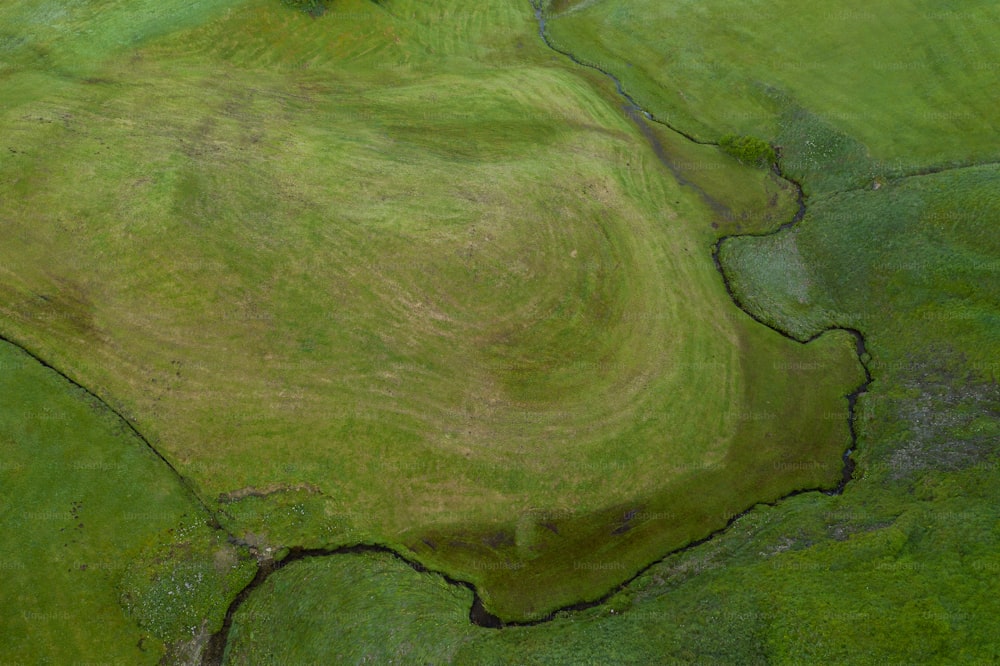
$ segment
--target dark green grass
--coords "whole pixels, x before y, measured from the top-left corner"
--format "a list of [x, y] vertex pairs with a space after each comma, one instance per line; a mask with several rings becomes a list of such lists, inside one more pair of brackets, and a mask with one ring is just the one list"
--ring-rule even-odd
[[790, 232], [759, 238], [736, 238], [724, 244], [720, 254], [738, 298], [758, 316], [804, 339], [834, 324], [866, 330], [875, 367], [903, 368], [912, 357], [926, 357], [942, 351], [962, 357], [962, 366], [982, 379], [997, 380], [996, 358], [1000, 345], [997, 304], [1000, 292], [1000, 247], [993, 232], [1000, 210], [1000, 175], [996, 167], [977, 167], [894, 181], [876, 190], [857, 191], [813, 200], [804, 223]]
[[[783, 503], [779, 508], [761, 507], [738, 520], [728, 534], [657, 565], [610, 603], [594, 609], [563, 615], [544, 625], [498, 631], [470, 626], [466, 616], [469, 593], [380, 556], [336, 556], [297, 563], [274, 574], [237, 614], [227, 664], [277, 664], [310, 660], [358, 663], [396, 659], [406, 663], [509, 664], [622, 663], [760, 664], [925, 663], [930, 660], [987, 665], [1000, 656], [989, 618], [999, 612], [996, 573], [1000, 567], [993, 516], [996, 460], [961, 472], [923, 471], [901, 487], [867, 482], [838, 499], [806, 494]], [[307, 591], [320, 584], [337, 595], [322, 605]]]
[[179, 654], [220, 627], [228, 603], [253, 575], [256, 565], [206, 524], [210, 517], [165, 464], [100, 403], [10, 344], [0, 342], [0, 527], [5, 535], [0, 550], [4, 611], [0, 619], [0, 642], [4, 659], [13, 663], [69, 663], [102, 659], [133, 663], [156, 663], [166, 649]]
[[[235, 614], [225, 664], [358, 663], [448, 663], [468, 637], [484, 630], [471, 627], [467, 621], [473, 593], [432, 574], [420, 574], [393, 556], [382, 554], [353, 554], [297, 561], [273, 574]], [[328, 591], [323, 595], [315, 595], [317, 588]]]

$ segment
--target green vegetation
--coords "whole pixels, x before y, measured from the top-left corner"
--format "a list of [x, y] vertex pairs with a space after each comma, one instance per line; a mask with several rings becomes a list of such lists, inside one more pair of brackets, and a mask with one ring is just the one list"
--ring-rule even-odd
[[996, 379], [996, 352], [1000, 345], [1000, 329], [996, 326], [1000, 245], [992, 231], [1000, 210], [1000, 172], [995, 166], [982, 166], [892, 181], [876, 190], [858, 190], [814, 199], [802, 224], [782, 234], [755, 238], [735, 238], [723, 244], [720, 254], [737, 297], [757, 316], [803, 340], [832, 325], [854, 327], [867, 332], [870, 353], [891, 372], [915, 360], [944, 354], [961, 357], [960, 366], [984, 380]]
[[[942, 128], [953, 112], [926, 113], [926, 101], [903, 97], [898, 104], [863, 107], [864, 131], [837, 129], [852, 124], [844, 109], [860, 100], [835, 84], [813, 89], [814, 80], [787, 67], [761, 74], [759, 87], [782, 105], [743, 127], [716, 121], [703, 130], [708, 137], [774, 124], [784, 154], [782, 166], [805, 179], [810, 209], [801, 225], [776, 235], [726, 240], [719, 257], [737, 297], [757, 316], [803, 340], [834, 324], [865, 332], [874, 384], [859, 401], [856, 479], [838, 499], [805, 494], [739, 518], [728, 532], [652, 567], [607, 604], [536, 626], [493, 632], [469, 628], [457, 653], [453, 648], [460, 625], [440, 627], [441, 653], [456, 663], [564, 663], [590, 659], [599, 663], [913, 663], [935, 661], [990, 664], [1000, 658], [1000, 647], [988, 618], [998, 613], [996, 501], [1000, 407], [996, 305], [1000, 294], [991, 222], [1000, 214], [996, 167], [983, 166], [900, 180], [892, 177], [937, 162], [946, 163], [967, 146], [990, 150], [980, 131], [961, 137], [889, 119], [917, 114]], [[736, 21], [708, 21], [689, 8], [600, 2], [580, 4], [549, 23], [551, 32], [580, 57], [621, 75], [637, 98], [655, 107], [670, 86], [641, 87], [640, 59], [648, 59], [652, 33], [669, 35], [671, 44], [711, 30], [735, 32]], [[967, 3], [943, 10], [933, 24], [918, 12], [891, 18], [913, 23], [908, 34], [871, 30], [883, 21], [867, 6], [869, 30], [883, 49], [892, 35], [919, 34], [949, 26], [942, 34], [957, 35], [984, 31], [990, 22], [961, 20], [991, 9]], [[762, 10], [770, 25], [755, 25], [753, 35], [773, 43], [822, 38], [828, 26], [799, 5], [794, 13], [773, 2]], [[911, 87], [929, 96], [946, 93], [964, 100], [961, 113], [985, 99], [969, 80], [976, 68], [957, 77], [943, 74], [958, 61], [942, 55], [928, 85]], [[937, 53], [990, 59], [994, 40], [947, 37], [923, 42]], [[775, 91], [780, 80], [795, 81], [797, 98], [821, 94], [847, 105], [815, 104], [811, 112]], [[384, 654], [392, 654], [394, 617], [387, 613], [372, 615]], [[725, 112], [739, 119], [737, 104], [698, 105], [701, 120]], [[866, 87], [865, 96], [884, 95], [915, 76]], [[875, 146], [896, 158], [892, 166], [869, 157]], [[833, 58], [826, 76], [858, 63]], [[613, 44], [623, 56], [611, 58], [596, 50], [598, 44]], [[789, 30], [789, 23], [812, 19], [815, 30]], [[654, 70], [677, 81], [677, 67]], [[671, 21], [649, 20], [658, 12], [672, 12]], [[718, 86], [718, 77], [705, 77], [701, 85]], [[281, 644], [290, 638], [279, 629], [274, 641]], [[745, 66], [747, 59], [733, 59], [731, 67]], [[679, 53], [698, 53], [690, 43]], [[845, 187], [857, 190], [819, 196]], [[837, 20], [852, 21], [849, 10]]]
[[[997, 662], [1000, 650], [991, 621], [1000, 611], [996, 485], [1000, 458], [1000, 284], [992, 222], [1000, 213], [989, 64], [1000, 61], [996, 7], [977, 0], [874, 8], [851, 0], [834, 11], [775, 0], [743, 10], [724, 0], [553, 2], [546, 30], [557, 47], [618, 77], [636, 101], [704, 146], [625, 110], [607, 78], [543, 46], [528, 3], [394, 0], [283, 4], [274, 0], [14, 1], [0, 5], [0, 149], [0, 333], [93, 392], [89, 394], [9, 344], [0, 345], [0, 523], [4, 528], [2, 597], [19, 605], [0, 622], [0, 643], [13, 661], [192, 663], [262, 559], [281, 559], [289, 550], [379, 542], [448, 577], [474, 584], [487, 609], [507, 620], [536, 620], [567, 604], [597, 599], [643, 571], [605, 603], [535, 625], [492, 630], [469, 624], [470, 590], [384, 554], [339, 554], [288, 563], [251, 591], [233, 617], [226, 663], [795, 663]], [[847, 394], [863, 382], [852, 335], [831, 326], [862, 331], [873, 383], [857, 400], [855, 477], [840, 497], [792, 491], [836, 487], [850, 434]], [[768, 168], [774, 161], [806, 193], [807, 216], [788, 230], [800, 192]], [[751, 505], [726, 531], [650, 566], [665, 554], [714, 533]]]
[[[833, 498], [809, 494], [789, 499], [778, 508], [760, 507], [738, 520], [727, 533], [651, 568], [612, 604], [562, 615], [544, 625], [493, 630], [470, 626], [467, 617], [469, 593], [380, 556], [337, 556], [298, 562], [272, 575], [237, 614], [226, 664], [275, 664], [313, 661], [435, 663], [476, 664], [656, 663], [787, 664], [806, 663], [920, 663], [933, 662], [992, 663], [1000, 654], [990, 619], [1000, 611], [996, 574], [1000, 567], [994, 493], [997, 461], [958, 472], [930, 472], [902, 484], [872, 470], [843, 497]], [[309, 591], [319, 588], [334, 594], [327, 602]]]
[[[317, 20], [267, 0], [239, 2], [190, 22], [170, 13], [131, 41], [104, 36], [78, 43], [77, 31], [119, 29], [124, 5], [94, 0], [48, 24], [51, 57], [38, 61], [29, 55], [43, 46], [29, 38], [12, 49], [32, 92], [9, 102], [0, 121], [13, 139], [0, 176], [4, 204], [0, 330], [100, 395], [129, 419], [215, 509], [226, 530], [262, 551], [382, 542], [479, 587], [487, 607], [508, 619], [534, 618], [572, 602], [599, 597], [662, 554], [722, 528], [733, 513], [802, 488], [835, 487], [850, 438], [846, 416], [846, 394], [863, 380], [849, 335], [833, 334], [804, 347], [758, 325], [734, 307], [710, 259], [719, 231], [762, 227], [787, 217], [793, 193], [770, 175], [739, 167], [710, 147], [681, 147], [679, 136], [660, 139], [672, 151], [663, 165], [600, 77], [554, 55], [538, 41], [531, 11], [513, 0], [477, 6], [343, 2]], [[14, 3], [3, 18], [18, 26], [35, 17], [27, 3]]]
[[[470, 626], [468, 617], [473, 595], [469, 590], [447, 583], [438, 575], [418, 573], [397, 558], [383, 554], [350, 554], [297, 561], [271, 575], [237, 612], [225, 660], [228, 664], [346, 663], [447, 663], [453, 660], [459, 647], [471, 635], [490, 631]], [[318, 588], [327, 591], [324, 595], [314, 594]]]
[[835, 7], [781, 0], [746, 5], [727, 0], [638, 0], [554, 1], [548, 33], [559, 46], [614, 73], [630, 93], [652, 113], [702, 140], [718, 141], [725, 134], [756, 136], [782, 148], [784, 170], [802, 181], [808, 191], [833, 191], [870, 184], [874, 179], [898, 176], [933, 167], [1000, 160], [1000, 147], [983, 137], [992, 136], [995, 114], [991, 91], [1000, 54], [994, 28], [1000, 20], [1000, 7], [984, 0], [904, 0], [889, 10], [861, 0], [846, 0]]
[[4, 610], [0, 623], [4, 659], [14, 663], [70, 663], [100, 658], [130, 663], [156, 663], [163, 653], [184, 654], [220, 628], [228, 604], [254, 575], [255, 561], [229, 544], [207, 525], [211, 518], [157, 456], [99, 402], [6, 341], [0, 347], [0, 526], [5, 536], [0, 549]]
[[752, 136], [739, 136], [732, 134], [726, 134], [719, 139], [719, 145], [722, 150], [734, 157], [744, 165], [759, 167], [766, 167], [774, 164], [777, 160], [777, 156], [773, 147], [765, 141]]
[[329, 4], [329, 0], [282, 0], [289, 6], [303, 11], [312, 16], [317, 17], [321, 16], [327, 11]]

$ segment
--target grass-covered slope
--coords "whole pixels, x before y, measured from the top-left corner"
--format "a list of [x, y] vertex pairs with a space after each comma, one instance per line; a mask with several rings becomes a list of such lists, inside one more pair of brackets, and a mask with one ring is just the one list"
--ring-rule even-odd
[[[998, 314], [997, 249], [992, 231], [998, 212], [994, 133], [989, 125], [990, 88], [982, 82], [997, 59], [993, 7], [977, 2], [826, 9], [770, 1], [747, 9], [728, 3], [585, 3], [556, 6], [548, 25], [553, 39], [579, 56], [620, 74], [632, 95], [687, 132], [712, 139], [729, 132], [758, 135], [783, 145], [781, 169], [802, 179], [809, 211], [801, 225], [770, 236], [729, 238], [720, 246], [719, 259], [739, 302], [760, 319], [803, 340], [830, 325], [857, 327], [866, 336], [873, 382], [859, 402], [856, 480], [835, 503], [801, 497], [770, 511], [752, 514], [753, 530], [735, 532], [657, 567], [625, 596], [639, 602], [628, 625], [645, 625], [635, 643], [657, 645], [674, 658], [745, 663], [859, 663], [939, 661], [991, 664], [1000, 648], [988, 619], [996, 592], [996, 464], [1000, 399], [997, 392]], [[544, 641], [560, 635], [569, 648], [619, 655], [614, 621], [578, 617], [575, 624], [524, 635], [516, 641], [527, 652], [555, 661]], [[624, 661], [649, 659], [642, 647], [625, 653]], [[903, 174], [932, 172], [966, 163], [968, 167], [900, 179]], [[577, 630], [591, 637], [573, 644]], [[667, 616], [677, 629], [663, 629]]]
[[0, 547], [0, 596], [6, 609], [0, 618], [0, 651], [5, 662], [66, 664], [104, 660], [125, 663], [156, 663], [168, 648], [173, 656], [194, 650], [221, 626], [228, 604], [251, 578], [257, 565], [245, 553], [228, 544], [221, 532], [210, 527], [211, 517], [161, 459], [103, 404], [7, 342], [0, 343], [0, 528], [5, 536]]
[[[899, 181], [879, 189], [814, 201], [800, 229], [770, 237], [729, 239], [721, 256], [739, 295], [758, 314], [804, 338], [833, 323], [866, 331], [874, 382], [860, 403], [858, 466], [842, 497], [803, 494], [773, 507], [759, 507], [736, 521], [727, 533], [657, 564], [604, 605], [559, 616], [546, 624], [493, 631], [472, 627], [438, 594], [421, 594], [420, 619], [435, 623], [433, 651], [442, 662], [459, 664], [672, 663], [766, 664], [995, 663], [1000, 655], [994, 624], [1000, 596], [996, 485], [1000, 464], [1000, 393], [996, 381], [998, 350], [989, 321], [996, 308], [995, 250], [988, 234], [996, 205], [994, 169], [976, 168]], [[263, 663], [279, 663], [288, 649], [327, 660], [339, 654], [368, 655], [383, 661], [409, 653], [405, 630], [415, 618], [387, 607], [372, 609], [359, 600], [314, 610], [262, 590], [253, 615], [236, 621], [231, 664], [252, 653]], [[411, 590], [430, 584], [402, 565], [394, 577], [361, 577], [353, 594], [361, 601], [401, 587]], [[313, 641], [309, 635], [377, 637], [359, 641]], [[274, 626], [268, 639], [247, 640], [250, 629]], [[275, 583], [294, 574], [291, 568], [275, 575]], [[325, 625], [306, 634], [307, 621]], [[330, 557], [329, 568], [348, 566]]]
[[509, 0], [483, 4], [342, 2], [317, 18], [268, 0], [201, 5], [173, 2], [135, 22], [130, 4], [90, 1], [58, 12], [55, 3], [9, 2], [0, 15], [12, 35], [3, 85], [14, 91], [0, 108], [8, 145], [0, 163], [0, 329], [125, 413], [240, 537], [266, 548], [385, 542], [480, 586], [488, 606], [508, 618], [535, 617], [563, 604], [594, 598], [667, 551], [710, 533], [747, 506], [801, 489], [836, 486], [849, 437], [845, 397], [862, 379], [849, 335], [832, 334], [804, 347], [753, 322], [733, 306], [710, 259], [719, 231], [766, 225], [788, 207], [788, 189], [708, 148], [679, 147], [662, 163], [602, 80], [542, 46], [529, 7]]
[[[0, 155], [1, 329], [127, 413], [243, 539], [261, 546], [389, 541], [455, 576], [476, 582], [489, 606], [508, 617], [535, 617], [560, 601], [594, 597], [671, 547], [707, 533], [752, 502], [836, 480], [847, 432], [844, 392], [859, 381], [846, 335], [828, 335], [804, 347], [758, 325], [731, 306], [709, 261], [716, 234], [767, 230], [790, 216], [781, 182], [658, 130], [666, 165], [657, 159], [600, 78], [540, 48], [528, 6], [343, 2], [316, 20], [272, 2], [18, 2], [0, 6], [0, 114], [7, 146]], [[637, 99], [687, 132], [713, 139], [733, 131], [782, 143], [783, 167], [815, 194], [879, 182], [879, 189], [811, 197], [803, 225], [772, 237], [728, 239], [718, 255], [737, 298], [758, 317], [803, 339], [832, 324], [865, 332], [874, 382], [860, 401], [856, 478], [839, 498], [808, 493], [740, 517], [726, 533], [657, 564], [605, 604], [534, 626], [493, 631], [468, 625], [469, 592], [382, 555], [339, 555], [290, 564], [250, 594], [233, 621], [230, 663], [388, 661], [474, 663], [996, 663], [998, 421], [995, 256], [989, 228], [997, 213], [995, 169], [982, 167], [902, 180], [888, 178], [936, 164], [992, 159], [985, 77], [995, 57], [989, 7], [973, 2], [829, 11], [774, 2], [738, 9], [729, 3], [650, 5], [601, 1], [570, 7], [548, 25], [559, 45], [620, 74]], [[89, 397], [6, 345], [2, 356], [3, 514], [2, 598], [27, 607], [2, 619], [0, 641], [12, 661], [154, 661], [191, 659], [254, 566], [205, 525], [208, 516], [145, 445]]]
[[895, 173], [910, 173], [930, 166], [995, 161], [1000, 155], [996, 142], [982, 139], [993, 132], [996, 101], [993, 85], [1000, 53], [994, 30], [1000, 16], [995, 4], [980, 0], [907, 0], [890, 7], [854, 0], [831, 6], [782, 0], [744, 4], [725, 0], [662, 2], [655, 0], [557, 2], [552, 2], [549, 32], [555, 42], [586, 61], [598, 63], [621, 78], [626, 88], [656, 115], [705, 140], [715, 140], [729, 132], [759, 136], [784, 147], [786, 170], [805, 179], [806, 188], [818, 191], [856, 186]]
[[[994, 624], [998, 596], [997, 463], [1000, 419], [997, 256], [992, 228], [999, 213], [995, 167], [983, 166], [879, 183], [879, 187], [808, 199], [809, 211], [801, 225], [772, 236], [730, 238], [718, 254], [736, 296], [755, 316], [802, 339], [834, 324], [865, 332], [874, 382], [859, 402], [856, 478], [837, 499], [806, 494], [739, 518], [728, 532], [656, 565], [606, 604], [531, 627], [492, 632], [466, 628], [444, 615], [438, 632], [441, 658], [460, 664], [665, 663], [781, 664], [995, 663], [1000, 655]], [[621, 74], [635, 96], [687, 130], [713, 136], [734, 130], [776, 137], [789, 117], [815, 129], [801, 141], [828, 138], [804, 184], [811, 192], [863, 183], [852, 175], [870, 152], [897, 159], [900, 173], [949, 159], [989, 157], [989, 134], [979, 130], [956, 136], [952, 130], [982, 101], [984, 90], [969, 81], [989, 69], [992, 22], [974, 19], [990, 9], [968, 2], [917, 11], [788, 9], [779, 1], [744, 9], [727, 3], [714, 17], [704, 15], [713, 7], [603, 2], [582, 3], [549, 23], [552, 33], [581, 57]], [[918, 58], [858, 90], [850, 76], [869, 76], [879, 62], [857, 63], [859, 53], [894, 53], [905, 63], [898, 41], [921, 33], [937, 31], [922, 41], [920, 53], [936, 53], [935, 68], [923, 67]], [[762, 81], [794, 91], [799, 100], [814, 99], [810, 113], [791, 105], [754, 113], [755, 100], [723, 73], [753, 67]], [[778, 49], [817, 42], [802, 53], [824, 53], [824, 39], [845, 49], [809, 67], [800, 59], [730, 58], [707, 36], [733, 34], [731, 46], [752, 54], [755, 40]], [[672, 80], [727, 102], [693, 106], [693, 118], [667, 112]], [[407, 646], [393, 637], [401, 618], [375, 613], [380, 655], [396, 655]], [[903, 23], [920, 30], [866, 30], [835, 34], [844, 21], [873, 28]], [[343, 609], [328, 619], [330, 633], [352, 624]], [[286, 620], [274, 638], [281, 645], [295, 634]], [[642, 81], [642, 70], [661, 76], [660, 83]], [[670, 53], [670, 67], [648, 67]], [[784, 167], [800, 170], [786, 149]], [[954, 103], [940, 104], [941, 94], [952, 94]], [[363, 582], [372, 592], [388, 584]], [[883, 96], [893, 104], [870, 104]]]

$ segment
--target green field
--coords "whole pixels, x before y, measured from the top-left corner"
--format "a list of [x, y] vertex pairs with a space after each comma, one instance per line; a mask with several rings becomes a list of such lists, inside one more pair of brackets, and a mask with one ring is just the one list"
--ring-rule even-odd
[[1000, 48], [995, 35], [1000, 9], [984, 0], [905, 0], [888, 8], [857, 0], [847, 0], [834, 6], [805, 7], [790, 0], [771, 0], [745, 5], [726, 0], [687, 0], [665, 3], [654, 0], [631, 0], [627, 2], [555, 0], [548, 29], [554, 43], [618, 75], [625, 87], [652, 113], [702, 140], [715, 141], [728, 132], [758, 136], [783, 147], [785, 172], [801, 179], [808, 192], [832, 191], [871, 184], [877, 178], [889, 178], [933, 168], [999, 161], [1000, 146], [986, 138], [995, 135], [995, 96], [989, 92], [1000, 64]]
[[[533, 619], [569, 603], [598, 597], [663, 553], [721, 528], [732, 514], [798, 489], [836, 486], [849, 439], [845, 396], [863, 379], [848, 335], [830, 335], [804, 348], [756, 324], [733, 306], [708, 256], [719, 224], [733, 221], [707, 203], [736, 190], [735, 210], [787, 211], [788, 189], [711, 151], [677, 159], [703, 185], [683, 187], [645, 146], [641, 133], [586, 71], [554, 55], [532, 36], [532, 14], [510, 1], [481, 6], [458, 30], [447, 18], [464, 16], [460, 7], [340, 5], [317, 20], [269, 2], [240, 3], [196, 26], [157, 26], [124, 57], [111, 38], [108, 51], [53, 37], [73, 71], [55, 76], [27, 65], [21, 77], [53, 76], [52, 90], [10, 107], [5, 118], [16, 144], [5, 163], [5, 265], [3, 331], [106, 399], [132, 422], [218, 512], [228, 531], [259, 547], [330, 547], [370, 541], [392, 545], [480, 587], [488, 608], [508, 619]], [[63, 17], [65, 32], [97, 20], [83, 13]], [[116, 21], [104, 14], [98, 25], [113, 31]], [[27, 60], [31, 42], [14, 52]]]
[[181, 656], [196, 649], [221, 627], [228, 604], [253, 576], [257, 565], [245, 550], [232, 547], [212, 525], [212, 518], [164, 463], [135, 433], [95, 398], [7, 342], [0, 342], [0, 501], [0, 527], [5, 535], [0, 551], [4, 612], [0, 621], [3, 660], [8, 663], [77, 663], [98, 658], [124, 663], [150, 663], [169, 646], [171, 656]]
[[[4, 525], [15, 537], [5, 551], [0, 597], [23, 605], [41, 578], [31, 611], [5, 617], [0, 636], [15, 661], [195, 663], [219, 630], [204, 663], [319, 663], [911, 663], [925, 659], [990, 664], [1000, 653], [987, 619], [997, 612], [996, 505], [1000, 260], [990, 225], [1000, 211], [989, 65], [999, 60], [993, 8], [980, 2], [804, 8], [775, 0], [754, 4], [596, 0], [545, 7], [545, 44], [531, 4], [342, 0], [322, 5], [268, 1], [15, 0], [0, 7], [0, 332], [11, 344], [1, 348]], [[777, 147], [777, 169], [740, 165], [727, 135], [757, 137]], [[498, 631], [469, 623], [473, 590], [488, 612], [516, 625]], [[801, 491], [838, 489], [849, 447], [858, 466], [840, 497]], [[305, 548], [312, 556], [263, 572], [231, 608], [257, 570]], [[629, 106], [601, 70], [612, 73], [657, 123]], [[386, 547], [381, 552], [321, 553], [362, 543]], [[852, 414], [848, 397], [872, 379]], [[806, 216], [790, 228], [802, 190]]]

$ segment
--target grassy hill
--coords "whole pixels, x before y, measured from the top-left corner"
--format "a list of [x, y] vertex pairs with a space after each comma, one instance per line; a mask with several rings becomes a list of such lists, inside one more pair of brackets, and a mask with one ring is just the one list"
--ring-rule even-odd
[[[435, 606], [437, 653], [452, 663], [752, 663], [994, 663], [1000, 655], [990, 619], [997, 613], [997, 427], [999, 414], [996, 255], [991, 228], [998, 203], [986, 73], [996, 59], [989, 6], [973, 2], [828, 9], [772, 2], [748, 8], [727, 3], [618, 3], [597, 1], [552, 6], [547, 30], [557, 46], [620, 77], [629, 93], [661, 118], [702, 139], [717, 139], [728, 133], [762, 136], [783, 146], [781, 167], [809, 192], [804, 222], [780, 233], [726, 238], [718, 257], [736, 297], [754, 316], [802, 340], [832, 325], [856, 327], [866, 338], [873, 383], [858, 402], [858, 469], [840, 498], [803, 494], [773, 507], [758, 507], [709, 542], [670, 556], [599, 607], [562, 614], [542, 625], [493, 631], [467, 627], [438, 595], [422, 597]], [[375, 631], [380, 640], [355, 642], [355, 659], [405, 659], [410, 643], [393, 637], [410, 619], [348, 600], [325, 620], [330, 633]], [[259, 600], [262, 616], [243, 619], [247, 629], [273, 622], [274, 640], [254, 642], [234, 633], [232, 663], [249, 654], [278, 661], [302, 634], [287, 619], [301, 617], [279, 596]], [[370, 597], [399, 582], [374, 577], [362, 579]], [[301, 653], [327, 656], [320, 643], [304, 640]], [[431, 585], [405, 569], [398, 574], [414, 586]], [[293, 580], [304, 572], [291, 568], [279, 575]], [[330, 559], [334, 571], [349, 564]]]
[[[989, 224], [997, 209], [987, 66], [996, 56], [985, 4], [830, 10], [769, 2], [751, 10], [724, 3], [585, 2], [550, 6], [546, 30], [554, 45], [617, 76], [634, 99], [683, 135], [630, 108], [607, 78], [544, 45], [530, 4], [342, 0], [320, 10], [271, 0], [128, 2], [19, 0], [0, 7], [0, 235], [0, 334], [62, 373], [62, 378], [32, 360], [0, 368], [7, 391], [7, 501], [64, 516], [68, 497], [101, 495], [97, 535], [71, 542], [49, 527], [31, 532], [35, 557], [6, 556], [44, 578], [61, 547], [85, 562], [115, 553], [130, 566], [49, 577], [33, 614], [0, 626], [17, 659], [191, 662], [256, 569], [294, 550], [381, 543], [432, 572], [418, 571], [384, 553], [337, 554], [289, 564], [252, 590], [231, 618], [229, 662], [424, 660], [470, 663], [663, 662], [788, 663], [961, 655], [972, 664], [997, 658], [987, 626], [995, 596], [991, 486], [996, 473], [996, 282]], [[782, 173], [801, 182], [808, 213], [789, 230], [799, 191], [789, 180], [699, 143], [727, 137], [728, 146], [776, 146]], [[441, 576], [473, 584], [487, 610], [507, 621], [538, 621], [559, 608], [616, 594], [593, 608], [498, 632], [468, 624], [470, 593]], [[117, 477], [53, 476], [44, 456], [88, 458], [121, 455], [130, 495]], [[850, 428], [847, 396], [866, 379], [852, 337], [838, 325], [862, 331], [873, 381]], [[857, 444], [858, 471], [840, 498], [810, 492], [742, 514], [800, 490], [835, 488], [842, 478], [842, 453]], [[25, 430], [46, 400], [70, 410], [58, 429]], [[60, 630], [75, 612], [110, 619], [109, 629]], [[122, 521], [122, 507], [147, 505], [155, 518]], [[729, 530], [653, 565], [664, 556], [733, 522]], [[31, 529], [9, 511], [8, 529], [22, 536]], [[7, 581], [0, 590], [21, 599], [24, 583]]]
[[132, 5], [94, 1], [58, 11], [47, 3], [15, 3], [2, 10], [15, 35], [7, 84], [18, 91], [2, 109], [10, 144], [0, 167], [3, 233], [0, 330], [108, 401], [186, 478], [231, 535], [262, 550], [383, 543], [478, 586], [489, 609], [508, 619], [538, 618], [563, 605], [600, 596], [664, 553], [711, 533], [744, 508], [800, 489], [836, 486], [850, 438], [845, 397], [863, 378], [850, 336], [832, 334], [803, 347], [755, 323], [734, 307], [710, 258], [721, 229], [771, 225], [790, 214], [792, 191], [779, 180], [670, 135], [657, 140], [672, 148], [660, 159], [601, 79], [544, 48], [526, 7], [508, 1], [477, 5], [339, 3], [318, 18], [271, 1], [163, 5], [139, 20]]

